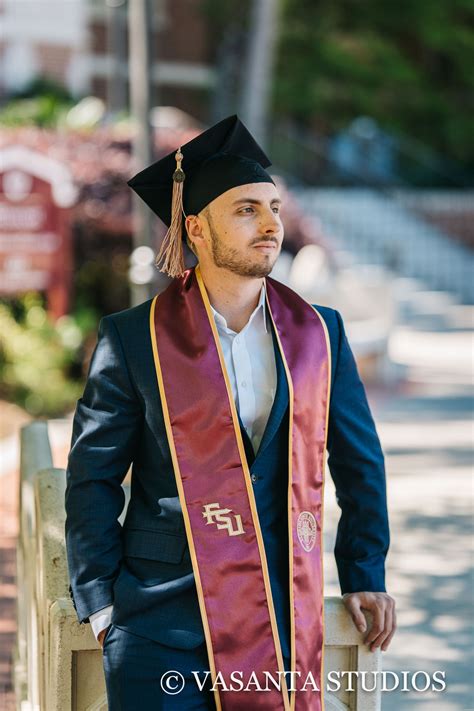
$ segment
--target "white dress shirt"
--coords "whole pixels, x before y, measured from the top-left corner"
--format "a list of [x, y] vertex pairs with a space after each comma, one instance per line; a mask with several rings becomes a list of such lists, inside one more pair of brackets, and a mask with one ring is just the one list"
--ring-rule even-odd
[[225, 318], [211, 306], [217, 328], [234, 399], [243, 424], [256, 453], [260, 444], [275, 396], [277, 378], [272, 333], [268, 323], [265, 304], [265, 281], [261, 291], [259, 302], [244, 328], [238, 333], [228, 328]]
[[[255, 452], [257, 452], [267, 423], [275, 395], [277, 379], [272, 332], [268, 320], [265, 301], [266, 287], [265, 281], [262, 286], [258, 304], [244, 328], [238, 333], [229, 328], [225, 318], [211, 306], [215, 321], [224, 357], [226, 369], [230, 382], [235, 403], [246, 431], [251, 441]], [[99, 632], [110, 625], [113, 605], [110, 605], [88, 616], [93, 632], [97, 640]]]

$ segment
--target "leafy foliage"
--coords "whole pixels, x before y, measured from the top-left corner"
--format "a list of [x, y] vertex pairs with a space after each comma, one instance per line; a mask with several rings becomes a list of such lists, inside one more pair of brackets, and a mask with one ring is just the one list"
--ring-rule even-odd
[[96, 326], [95, 314], [83, 312], [77, 316], [64, 316], [54, 323], [48, 318], [40, 295], [31, 292], [12, 304], [0, 303], [0, 397], [16, 402], [33, 415], [57, 416], [66, 412], [72, 407], [82, 391], [83, 384], [80, 378], [80, 364], [85, 336]]
[[280, 32], [274, 92], [274, 107], [277, 115], [295, 117], [307, 125], [327, 133], [343, 128], [356, 116], [367, 115], [375, 119], [387, 130], [412, 137], [456, 160], [472, 164], [474, 157], [469, 105], [473, 103], [474, 77], [472, 70], [474, 54], [474, 34], [469, 29], [474, 18], [473, 4], [464, 0], [401, 0], [395, 3], [382, 3], [377, 0], [281, 0]]
[[58, 125], [75, 102], [65, 89], [54, 81], [44, 78], [38, 78], [22, 91], [17, 94], [0, 109], [0, 126], [10, 126], [35, 125], [45, 127], [54, 127]]
[[[412, 139], [452, 160], [472, 167], [474, 163], [474, 145], [471, 124], [474, 90], [474, 35], [473, 31], [474, 5], [470, 0], [399, 0], [395, 3], [377, 0], [279, 0], [279, 16], [273, 91], [273, 117], [292, 120], [318, 134], [331, 135], [346, 127], [358, 116], [371, 116], [383, 130]], [[237, 26], [243, 34], [249, 31], [250, 2], [238, 0], [201, 0], [213, 33], [216, 58], [226, 41], [230, 27], [235, 34]], [[242, 42], [236, 61], [241, 85], [245, 82], [243, 55], [246, 48]]]

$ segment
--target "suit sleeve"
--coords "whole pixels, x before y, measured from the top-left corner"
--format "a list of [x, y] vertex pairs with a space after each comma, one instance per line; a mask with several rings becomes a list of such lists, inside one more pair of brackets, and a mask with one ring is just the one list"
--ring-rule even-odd
[[70, 590], [79, 621], [88, 622], [89, 615], [113, 603], [113, 585], [119, 571], [122, 555], [120, 515], [126, 499], [121, 485], [135, 453], [142, 423], [142, 409], [130, 379], [118, 332], [112, 318], [104, 317], [99, 324], [98, 341], [92, 357], [84, 393], [77, 403], [73, 424], [71, 447], [68, 459], [65, 499], [66, 517], [65, 529], [68, 569], [70, 577]]
[[385, 592], [385, 559], [389, 545], [389, 530], [386, 497], [386, 485], [384, 457], [366, 396], [346, 334], [340, 313], [336, 312], [339, 334], [337, 352], [332, 354], [335, 369], [330, 404], [327, 448], [329, 454], [328, 465], [335, 484], [337, 501], [341, 511], [335, 546], [335, 555], [342, 593], [364, 591]]

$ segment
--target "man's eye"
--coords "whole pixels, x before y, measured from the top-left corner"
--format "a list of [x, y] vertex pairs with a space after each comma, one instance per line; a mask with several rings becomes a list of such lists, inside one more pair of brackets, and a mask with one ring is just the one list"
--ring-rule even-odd
[[254, 208], [250, 206], [242, 208], [239, 212], [252, 211], [253, 213]]
[[276, 206], [272, 208], [275, 213], [278, 214], [280, 213], [280, 207]]

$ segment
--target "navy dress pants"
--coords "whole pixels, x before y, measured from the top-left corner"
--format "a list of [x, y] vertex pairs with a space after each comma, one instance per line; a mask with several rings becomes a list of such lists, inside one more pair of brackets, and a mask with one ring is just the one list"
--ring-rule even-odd
[[[169, 647], [130, 632], [112, 624], [105, 637], [102, 652], [109, 711], [216, 711], [210, 673], [204, 683], [209, 666], [207, 650], [205, 642], [194, 649], [181, 649]], [[191, 671], [199, 672], [198, 677], [203, 688], [201, 691]], [[289, 660], [284, 659], [285, 669], [289, 669]], [[178, 683], [182, 688], [179, 693], [175, 693]], [[184, 681], [177, 675], [171, 672], [179, 672]]]
[[[207, 650], [205, 643], [193, 649], [179, 649], [160, 644], [147, 638], [137, 635], [112, 624], [105, 637], [102, 650], [104, 670], [109, 711], [208, 711], [216, 711], [210, 675], [202, 691], [191, 672], [198, 672], [201, 685], [206, 677], [205, 672], [209, 670]], [[180, 693], [174, 693], [182, 686]], [[179, 672], [180, 676], [171, 672]]]

